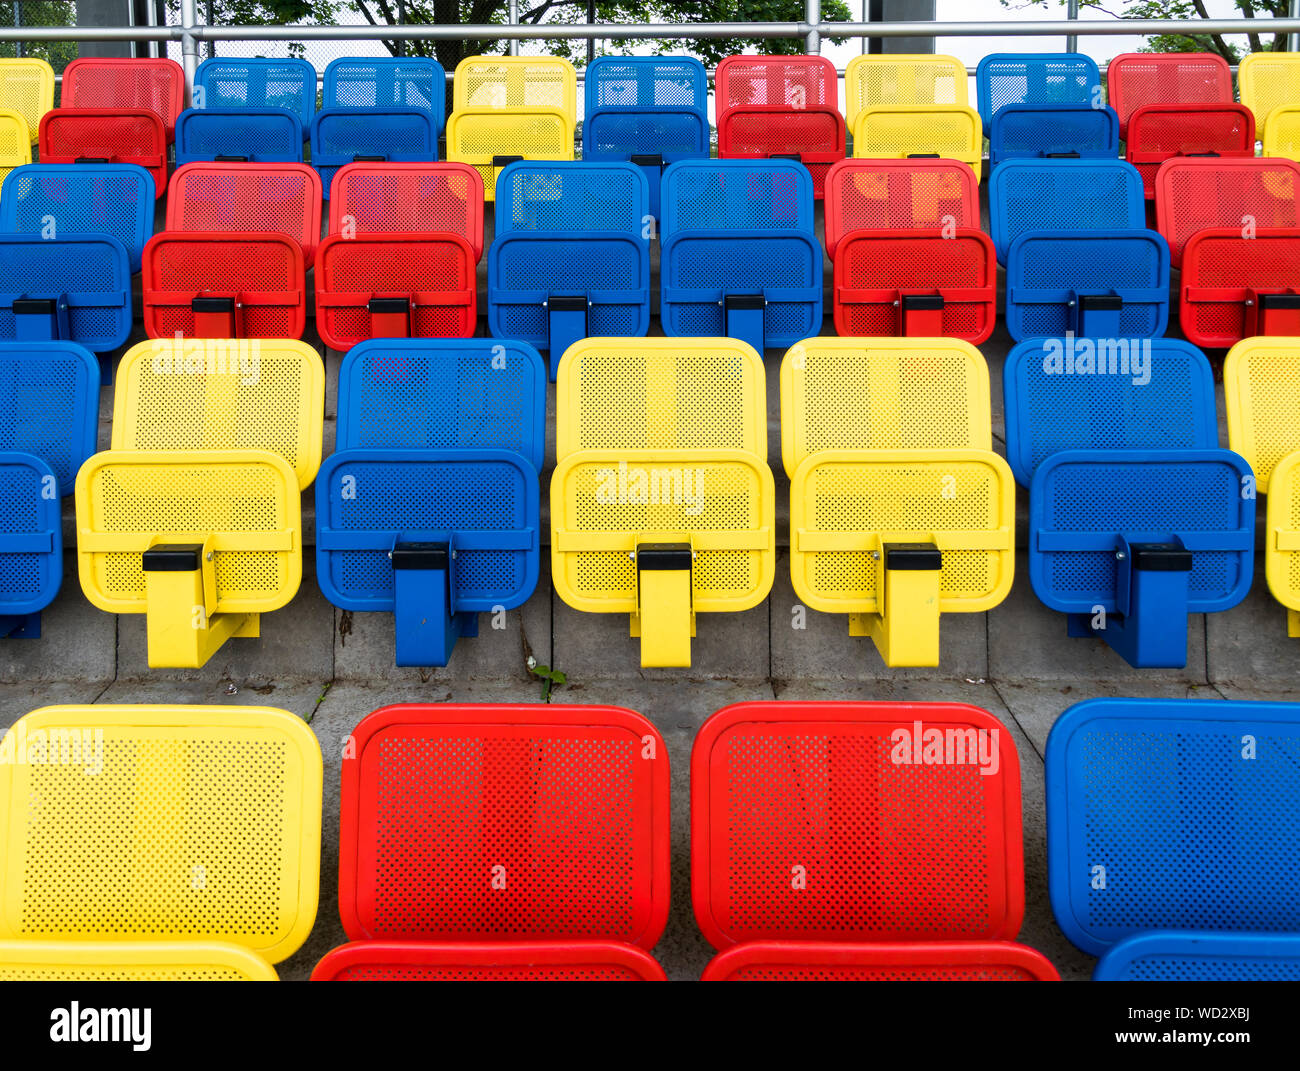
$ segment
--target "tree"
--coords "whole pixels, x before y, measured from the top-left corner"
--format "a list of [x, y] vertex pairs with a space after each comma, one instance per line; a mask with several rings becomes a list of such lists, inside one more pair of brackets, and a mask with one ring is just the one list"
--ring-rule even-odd
[[[0, 22], [7, 26], [60, 27], [69, 25], [73, 12], [69, 4], [46, 0], [21, 2], [11, 0], [0, 4]], [[22, 51], [23, 57], [44, 59], [60, 74], [68, 63], [78, 55], [77, 46], [74, 42], [60, 41], [25, 42]], [[0, 42], [0, 58], [15, 58], [19, 53], [14, 41]], [[17, 6], [17, 19], [14, 11]]]

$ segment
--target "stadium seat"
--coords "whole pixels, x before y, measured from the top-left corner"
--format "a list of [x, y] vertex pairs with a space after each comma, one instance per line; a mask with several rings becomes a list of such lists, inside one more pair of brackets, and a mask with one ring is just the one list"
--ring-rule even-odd
[[303, 163], [304, 132], [298, 114], [278, 108], [211, 108], [187, 109], [178, 117], [176, 128], [175, 159], [177, 167], [196, 161], [278, 163]]
[[35, 142], [41, 118], [54, 107], [55, 74], [49, 63], [39, 58], [0, 58], [0, 109], [18, 113], [25, 121], [31, 142]]
[[865, 981], [888, 982], [921, 981], [1057, 981], [1060, 975], [1045, 957], [1031, 948], [1006, 941], [871, 942], [749, 941], [718, 953], [703, 970], [701, 981]]
[[619, 941], [574, 940], [490, 942], [357, 941], [334, 949], [319, 962], [311, 975], [311, 981], [410, 981], [433, 982], [494, 981], [526, 982], [551, 981], [608, 982], [621, 981], [666, 981], [664, 970], [645, 950]]
[[586, 339], [572, 345], [561, 362], [557, 385], [557, 465], [551, 483], [552, 577], [555, 590], [567, 604], [581, 611], [630, 614], [630, 635], [640, 638], [641, 666], [689, 666], [697, 613], [746, 611], [764, 601], [773, 582], [775, 555], [775, 490], [767, 463], [764, 373], [760, 356], [743, 342], [731, 338]]
[[428, 113], [433, 123], [435, 146], [445, 124], [446, 84], [445, 71], [435, 58], [416, 56], [395, 57], [341, 57], [333, 60], [325, 67], [322, 86], [322, 108], [404, 109], [417, 108]]
[[513, 162], [524, 160], [561, 161], [574, 159], [574, 123], [562, 109], [550, 107], [517, 108], [466, 107], [456, 109], [448, 119], [446, 130], [448, 160], [474, 165], [484, 182], [485, 200], [494, 201], [498, 176], [503, 168]]
[[1165, 334], [1169, 318], [1171, 269], [1169, 246], [1159, 234], [1146, 229], [1078, 231], [1052, 229], [1025, 231], [1011, 242], [1006, 258], [1006, 328], [1013, 339], [1076, 336], [1126, 339], [1159, 338]]
[[792, 346], [781, 365], [782, 458], [791, 483], [791, 576], [799, 601], [818, 611], [849, 615], [849, 634], [870, 637], [887, 666], [938, 666], [940, 615], [946, 612], [982, 612], [1000, 603], [1010, 590], [1014, 568], [1014, 480], [1006, 462], [993, 453], [987, 366], [973, 345], [954, 339], [823, 338]]
[[1193, 111], [1200, 105], [1233, 104], [1234, 96], [1231, 69], [1225, 59], [1215, 53], [1179, 53], [1127, 53], [1116, 56], [1107, 65], [1106, 78], [1109, 102], [1118, 114], [1122, 137], [1127, 138], [1131, 115], [1142, 108], [1154, 105], [1181, 106]]
[[495, 213], [495, 236], [488, 255], [488, 325], [493, 337], [523, 341], [549, 354], [550, 375], [553, 380], [562, 356], [572, 343], [589, 336], [644, 336], [650, 325], [650, 253], [648, 185], [643, 169], [631, 163], [512, 163], [500, 173]]
[[61, 496], [71, 494], [77, 469], [95, 451], [100, 381], [99, 361], [83, 347], [70, 342], [0, 342], [0, 485], [4, 490], [3, 532], [0, 536], [0, 637], [37, 639], [41, 634], [41, 612], [57, 595], [63, 578]]
[[151, 238], [144, 250], [141, 280], [144, 327], [150, 338], [167, 339], [179, 335], [201, 339], [300, 339], [306, 320], [305, 260], [298, 241], [274, 231], [164, 231]]
[[1161, 164], [1156, 177], [1156, 218], [1158, 229], [1169, 242], [1174, 266], [1181, 267], [1185, 244], [1195, 235], [1210, 228], [1227, 228], [1249, 241], [1257, 231], [1280, 228], [1300, 228], [1300, 164], [1287, 159], [1175, 158]]
[[261, 614], [287, 605], [300, 586], [302, 549], [300, 491], [312, 482], [320, 462], [324, 399], [324, 371], [320, 356], [309, 345], [291, 340], [238, 340], [184, 338], [140, 343], [123, 355], [115, 395], [112, 447], [88, 460], [78, 473], [76, 489], [79, 570], [83, 591], [90, 603], [107, 612], [147, 614], [149, 666], [201, 667], [230, 636], [258, 637]]
[[857, 114], [864, 108], [883, 105], [966, 105], [968, 101], [968, 77], [964, 63], [954, 56], [927, 54], [870, 54], [857, 56], [849, 60], [845, 74], [845, 117], [848, 130], [855, 130]]
[[1267, 140], [1269, 119], [1277, 108], [1300, 103], [1300, 54], [1288, 52], [1256, 51], [1242, 58], [1238, 71], [1238, 85], [1241, 103], [1253, 110], [1257, 130]]
[[1195, 157], [1253, 157], [1255, 150], [1255, 122], [1249, 108], [1230, 102], [1219, 104], [1161, 104], [1145, 105], [1135, 110], [1129, 118], [1125, 158], [1137, 167], [1143, 178], [1145, 196], [1150, 201], [1155, 199], [1155, 180], [1160, 165], [1166, 160], [1182, 156]]
[[247, 112], [275, 109], [287, 111], [297, 116], [302, 134], [309, 130], [317, 100], [317, 72], [310, 62], [301, 58], [254, 58], [221, 56], [208, 58], [199, 64], [194, 77], [193, 104], [196, 109], [229, 109]]
[[6, 910], [0, 914], [0, 978], [86, 980], [274, 979], [270, 966], [295, 953], [312, 930], [318, 906], [323, 762], [318, 742], [301, 719], [280, 709], [240, 706], [93, 705], [43, 707], [24, 716], [9, 730], [0, 748], [22, 760], [0, 763], [0, 878]]
[[692, 903], [698, 926], [719, 955], [704, 977], [793, 980], [806, 978], [901, 979], [1054, 978], [1056, 972], [1034, 951], [1014, 944], [1024, 913], [1020, 772], [1014, 737], [996, 718], [978, 707], [954, 703], [830, 702], [744, 702], [720, 710], [698, 731], [692, 751], [690, 789]]
[[982, 155], [983, 135], [980, 119], [975, 109], [962, 105], [885, 104], [868, 106], [858, 111], [853, 127], [853, 153], [856, 158], [912, 159], [937, 158], [958, 160], [970, 166], [978, 181], [982, 173]]
[[594, 162], [630, 161], [643, 168], [649, 185], [651, 216], [660, 216], [660, 185], [663, 168], [680, 159], [708, 158], [710, 153], [710, 130], [707, 110], [709, 78], [701, 61], [689, 56], [599, 56], [588, 64], [585, 75], [585, 118], [583, 126], [583, 160]]
[[1079, 158], [1116, 159], [1119, 154], [1119, 123], [1114, 109], [1080, 104], [1029, 104], [1011, 103], [998, 108], [988, 129], [990, 167], [1011, 158]]
[[142, 251], [154, 228], [155, 192], [152, 178], [143, 168], [122, 164], [52, 164], [44, 162], [13, 169], [0, 189], [0, 231], [54, 239], [62, 229], [72, 233], [110, 235], [126, 246], [132, 273], [140, 270]]
[[326, 460], [317, 480], [317, 578], [328, 601], [348, 611], [394, 613], [397, 665], [446, 666], [458, 637], [476, 637], [479, 613], [517, 608], [534, 593], [540, 560], [539, 475], [544, 457], [546, 376], [541, 357], [525, 343], [477, 339], [458, 341], [398, 339], [361, 342], [345, 356], [340, 374], [337, 452]]
[[1026, 232], [1053, 231], [1143, 230], [1147, 224], [1141, 176], [1132, 165], [1123, 160], [1013, 159], [1002, 164], [991, 173], [989, 191], [990, 229], [1000, 262], [1004, 263], [1013, 240]]
[[468, 56], [458, 63], [454, 76], [453, 107], [456, 111], [469, 108], [487, 108], [497, 110], [508, 108], [556, 108], [568, 117], [571, 127], [577, 120], [576, 72], [569, 60], [554, 56], [493, 56]]
[[197, 162], [178, 167], [170, 182], [164, 227], [170, 232], [277, 232], [295, 241], [302, 250], [305, 268], [312, 268], [321, 230], [321, 182], [316, 170], [305, 164], [264, 164]]
[[168, 141], [172, 140], [176, 119], [185, 106], [185, 76], [181, 64], [169, 58], [116, 58], [79, 57], [67, 64], [62, 75], [60, 103], [63, 109], [91, 108], [117, 112], [144, 109], [151, 111], [163, 121]]
[[1259, 230], [1252, 238], [1243, 237], [1240, 227], [1205, 229], [1194, 234], [1186, 243], [1182, 266], [1179, 321], [1186, 338], [1206, 348], [1225, 348], [1257, 335], [1294, 335], [1300, 333], [1300, 232], [1296, 227]]
[[0, 109], [0, 182], [15, 167], [31, 163], [31, 140], [24, 118], [16, 111]]
[[1021, 54], [999, 53], [985, 55], [977, 65], [976, 84], [979, 114], [985, 126], [990, 127], [997, 113], [1004, 107], [1011, 105], [1075, 105], [1103, 108], [1100, 72], [1095, 60], [1078, 52]]
[[672, 165], [665, 171], [662, 190], [660, 318], [667, 336], [729, 336], [743, 340], [761, 353], [767, 347], [788, 346], [819, 331], [822, 324], [822, 250], [815, 233], [812, 179], [806, 168], [791, 160], [687, 160]]
[[1300, 934], [1258, 934], [1231, 932], [1154, 930], [1119, 940], [1102, 955], [1092, 975], [1095, 981], [1192, 982], [1201, 981], [1300, 981]]
[[797, 110], [819, 107], [838, 109], [838, 77], [832, 60], [816, 55], [732, 55], [719, 60], [715, 72], [715, 106], [719, 114], [736, 107], [769, 106]]
[[629, 710], [605, 706], [454, 704], [386, 706], [363, 719], [350, 736], [353, 746], [343, 759], [339, 862], [339, 906], [344, 930], [353, 944], [332, 952], [318, 967], [314, 978], [446, 979], [663, 976], [643, 953], [653, 948], [665, 927], [669, 904], [669, 761], [663, 739], [650, 721]]
[[329, 197], [333, 177], [340, 166], [357, 161], [380, 162], [430, 162], [437, 159], [438, 132], [428, 108], [386, 106], [382, 108], [324, 108], [313, 117], [310, 133], [312, 166], [319, 172], [325, 197]]
[[471, 245], [476, 263], [481, 256], [484, 236], [484, 203], [482, 179], [477, 169], [465, 164], [446, 162], [421, 164], [363, 163], [347, 164], [336, 172], [329, 210], [329, 233], [366, 234], [449, 232], [459, 234]]
[[[1049, 892], [1056, 921], [1068, 939], [1087, 954], [1105, 956], [1095, 977], [1110, 977], [1112, 970], [1130, 970], [1147, 979], [1273, 977], [1269, 969], [1294, 969], [1294, 947], [1300, 926], [1300, 906], [1293, 893], [1300, 876], [1300, 852], [1294, 832], [1294, 815], [1300, 799], [1300, 770], [1295, 761], [1295, 743], [1300, 731], [1300, 705], [1270, 702], [1119, 698], [1090, 700], [1071, 707], [1056, 721], [1048, 738], [1045, 761]], [[1265, 944], [1282, 938], [1291, 946], [1281, 967], [1243, 966], [1238, 956], [1247, 948], [1273, 955]], [[1196, 946], [1208, 936], [1215, 944]]]
[[129, 164], [144, 168], [152, 178], [155, 197], [161, 198], [166, 190], [168, 147], [166, 128], [157, 114], [147, 109], [57, 108], [42, 116], [38, 134], [40, 164]]
[[1282, 157], [1295, 161], [1300, 161], [1300, 104], [1278, 106], [1271, 114], [1271, 120], [1263, 138], [1263, 156], [1268, 157]]

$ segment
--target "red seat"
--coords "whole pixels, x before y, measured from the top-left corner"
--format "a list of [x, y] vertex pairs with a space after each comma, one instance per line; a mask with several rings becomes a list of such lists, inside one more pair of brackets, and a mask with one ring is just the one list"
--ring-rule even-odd
[[712, 958], [701, 976], [704, 981], [1053, 981], [1060, 979], [1055, 967], [1036, 950], [1010, 942], [992, 941], [856, 944], [840, 943], [756, 941], [731, 947]]
[[86, 160], [139, 165], [149, 171], [154, 181], [156, 197], [162, 198], [167, 186], [167, 135], [162, 119], [149, 109], [60, 108], [46, 112], [41, 118], [38, 130], [38, 148], [41, 162], [66, 164]]
[[823, 199], [826, 174], [833, 163], [844, 159], [846, 139], [844, 119], [835, 107], [814, 105], [797, 111], [780, 105], [745, 105], [727, 109], [718, 118], [718, 154], [720, 158], [751, 158], [794, 157], [804, 164], [812, 174], [815, 199]]
[[1127, 53], [1115, 57], [1108, 65], [1106, 75], [1108, 97], [1119, 118], [1121, 138], [1128, 138], [1128, 125], [1134, 112], [1149, 105], [1162, 104], [1177, 105], [1230, 104], [1234, 101], [1232, 73], [1227, 61], [1214, 53]]
[[1126, 146], [1126, 157], [1142, 175], [1147, 200], [1155, 198], [1155, 177], [1161, 162], [1178, 156], [1236, 157], [1253, 158], [1255, 149], [1255, 123], [1253, 113], [1245, 106], [1229, 102], [1220, 104], [1152, 104], [1136, 109], [1130, 118]]
[[163, 58], [84, 58], [71, 60], [62, 75], [61, 102], [64, 108], [87, 108], [114, 111], [147, 109], [157, 114], [163, 123], [168, 141], [173, 137], [176, 118], [184, 107], [185, 81], [183, 68], [174, 60]]
[[330, 951], [317, 965], [310, 978], [316, 981], [665, 981], [664, 970], [648, 953], [634, 946], [614, 941], [563, 941], [520, 941], [507, 943], [362, 941], [348, 944]]
[[1184, 334], [1193, 344], [1206, 348], [1229, 348], [1244, 338], [1260, 335], [1300, 336], [1300, 228], [1260, 229], [1253, 238], [1243, 238], [1240, 228], [1211, 228], [1197, 232], [1187, 242], [1183, 255], [1179, 317]]
[[774, 56], [734, 55], [720, 60], [715, 71], [715, 98], [717, 111], [721, 113], [733, 107], [763, 105], [800, 109], [823, 106], [838, 108], [838, 76], [834, 64], [825, 57], [813, 55], [778, 55]]

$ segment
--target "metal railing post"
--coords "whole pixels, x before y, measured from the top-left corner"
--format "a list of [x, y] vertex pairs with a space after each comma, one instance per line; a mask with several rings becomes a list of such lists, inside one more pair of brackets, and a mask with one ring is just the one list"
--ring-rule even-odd
[[[510, 26], [517, 26], [519, 22], [519, 11], [518, 0], [509, 0], [508, 11], [508, 21]], [[510, 56], [517, 56], [519, 53], [519, 39], [512, 37], [509, 41], [508, 48]]]
[[[1293, 52], [1300, 52], [1300, 34], [1292, 33], [1288, 35], [1287, 50]], [[1300, 0], [1290, 0], [1288, 15], [1292, 19], [1300, 18]]]
[[805, 0], [805, 21], [810, 25], [806, 37], [805, 50], [808, 55], [819, 54], [821, 49], [821, 36], [819, 28], [821, 20], [821, 7], [820, 0]]
[[[1068, 0], [1067, 7], [1067, 19], [1071, 21], [1077, 21], [1079, 14], [1079, 5], [1078, 0]], [[1078, 49], [1078, 34], [1067, 34], [1066, 39], [1066, 51], [1075, 53]]]
[[187, 100], [193, 100], [194, 79], [198, 64], [199, 42], [193, 31], [197, 23], [197, 0], [181, 0], [182, 38], [182, 56], [186, 87]]

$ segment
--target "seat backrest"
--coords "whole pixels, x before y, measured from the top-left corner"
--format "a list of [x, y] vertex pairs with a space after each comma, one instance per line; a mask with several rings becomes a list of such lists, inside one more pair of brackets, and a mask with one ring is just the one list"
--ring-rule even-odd
[[81, 166], [96, 163], [141, 166], [151, 177], [155, 198], [161, 198], [166, 190], [168, 163], [167, 134], [162, 119], [150, 109], [61, 108], [45, 113], [38, 133], [39, 155], [42, 166], [58, 164]]
[[0, 826], [3, 891], [0, 937], [23, 941], [168, 942], [179, 948], [187, 941], [229, 941], [276, 963], [294, 953], [313, 928], [318, 899], [322, 785], [322, 752], [313, 734], [299, 718], [279, 709], [235, 706], [131, 706], [126, 705], [44, 706], [16, 722], [7, 745], [26, 750], [28, 762], [0, 764]]
[[474, 450], [506, 450], [520, 454], [540, 473], [544, 462], [545, 436], [546, 367], [537, 351], [525, 342], [485, 339], [373, 339], [354, 346], [344, 358], [339, 374], [337, 450], [360, 448], [455, 451]]
[[11, 169], [31, 162], [31, 140], [25, 119], [15, 111], [0, 109], [0, 180], [1, 182]]
[[55, 75], [51, 65], [44, 60], [36, 58], [0, 58], [0, 109], [15, 111], [23, 117], [27, 125], [31, 141], [35, 143], [41, 117], [54, 106]]
[[586, 338], [571, 346], [561, 361], [556, 390], [556, 449], [558, 461], [579, 450], [739, 450], [767, 458], [767, 426], [764, 373], [761, 358], [744, 342], [729, 338], [679, 340], [671, 338]]
[[311, 981], [665, 981], [663, 968], [644, 950], [621, 942], [589, 940], [484, 942], [459, 940], [443, 942], [365, 940], [335, 948], [318, 963], [311, 976]]
[[724, 112], [719, 119], [718, 141], [720, 157], [748, 157], [757, 158], [795, 156], [812, 173], [815, 197], [822, 198], [826, 171], [836, 161], [844, 158], [846, 147], [846, 132], [841, 114], [834, 107], [811, 107], [793, 110], [778, 106], [752, 106], [738, 105]]
[[707, 122], [708, 78], [704, 65], [697, 58], [686, 56], [599, 56], [587, 65], [584, 76], [585, 112], [587, 123], [598, 111], [623, 110], [650, 112], [661, 108], [692, 109]]
[[858, 111], [853, 130], [854, 155], [858, 157], [879, 158], [935, 157], [959, 160], [971, 166], [978, 178], [982, 168], [982, 125], [975, 109], [962, 105], [873, 105]]
[[772, 105], [797, 110], [817, 106], [838, 110], [838, 76], [833, 63], [825, 57], [814, 55], [782, 55], [776, 56], [734, 55], [720, 60], [715, 71], [715, 105], [719, 115], [734, 107], [761, 105]]
[[1096, 614], [1098, 606], [1109, 612], [1126, 612], [1120, 542], [1179, 542], [1193, 554], [1187, 596], [1188, 612], [1215, 612], [1235, 606], [1246, 594], [1253, 578], [1255, 500], [1249, 493], [1250, 469], [1240, 456], [1224, 449], [1149, 449], [1067, 450], [1047, 456], [1033, 473], [1030, 498], [1029, 574], [1035, 593], [1050, 608], [1063, 613]]
[[427, 109], [398, 107], [370, 109], [332, 108], [320, 110], [314, 118], [310, 133], [312, 165], [320, 172], [325, 196], [329, 196], [333, 177], [339, 167], [353, 162], [366, 160], [426, 162], [436, 160], [438, 153], [438, 131]]
[[989, 378], [986, 361], [973, 345], [956, 339], [844, 338], [825, 336], [798, 343], [785, 354], [780, 373], [782, 458], [785, 471], [791, 477], [807, 456], [822, 450], [992, 449]]
[[1280, 105], [1274, 109], [1264, 133], [1263, 142], [1263, 154], [1268, 157], [1283, 157], [1295, 161], [1300, 160], [1300, 105]]
[[474, 107], [502, 108], [509, 107], [544, 107], [560, 109], [573, 125], [577, 123], [576, 73], [572, 64], [564, 58], [552, 56], [471, 56], [458, 62], [454, 77], [454, 110]]
[[856, 56], [848, 62], [845, 74], [845, 115], [847, 128], [853, 130], [858, 112], [865, 108], [880, 105], [917, 104], [949, 104], [966, 105], [968, 101], [968, 77], [964, 63], [954, 56], [927, 54], [880, 54]]
[[832, 260], [839, 240], [854, 230], [980, 227], [979, 188], [972, 169], [956, 161], [920, 159], [849, 159], [833, 165], [826, 176], [825, 221], [827, 251]]
[[76, 473], [85, 459], [95, 452], [99, 409], [100, 371], [99, 361], [84, 348], [72, 342], [0, 342], [0, 450], [21, 452], [37, 456], [50, 466], [57, 480], [59, 495], [72, 494]]
[[120, 360], [115, 388], [112, 450], [134, 451], [264, 450], [279, 456], [293, 469], [299, 486], [305, 488], [313, 481], [321, 459], [324, 411], [324, 367], [319, 354], [308, 344], [288, 339], [159, 339], [134, 345]]
[[1039, 463], [1062, 450], [1184, 450], [1215, 449], [1219, 442], [1213, 375], [1208, 359], [1191, 344], [1177, 339], [1158, 338], [1149, 340], [1121, 339], [1110, 345], [1091, 339], [1031, 339], [1014, 346], [1003, 365], [1003, 379], [1007, 456], [1018, 482], [1027, 487]]
[[1224, 398], [1230, 447], [1245, 458], [1251, 467], [1260, 492], [1267, 492], [1273, 469], [1288, 455], [1300, 449], [1300, 431], [1293, 416], [1300, 405], [1300, 338], [1259, 336], [1239, 341], [1228, 354], [1223, 365]]
[[1238, 70], [1238, 88], [1241, 102], [1252, 109], [1259, 129], [1264, 130], [1268, 119], [1274, 108], [1300, 101], [1300, 54], [1288, 52], [1256, 51], [1243, 58]]
[[1200, 981], [1300, 981], [1300, 936], [1293, 934], [1218, 933], [1202, 930], [1183, 931], [1157, 930], [1126, 938], [1112, 945], [1101, 958], [1092, 974], [1095, 981], [1192, 982]]
[[991, 166], [1010, 158], [1036, 158], [1073, 155], [1083, 158], [1116, 158], [1119, 153], [1119, 130], [1117, 116], [1113, 109], [1082, 104], [1025, 104], [1011, 103], [998, 109], [988, 130]]
[[130, 256], [124, 244], [109, 235], [78, 235], [70, 231], [53, 240], [27, 234], [0, 234], [0, 341], [22, 338], [13, 310], [14, 299], [24, 297], [52, 299], [60, 304], [59, 317], [61, 333], [63, 316], [66, 311], [67, 338], [97, 353], [118, 349], [128, 339], [132, 326]]
[[1146, 227], [1146, 213], [1141, 176], [1131, 164], [1121, 160], [1012, 160], [1000, 164], [991, 174], [989, 192], [990, 230], [1000, 259], [1004, 262], [1011, 243], [1022, 233], [1040, 230], [1137, 230]]
[[169, 138], [173, 135], [176, 118], [185, 106], [185, 80], [183, 67], [174, 60], [166, 58], [105, 58], [81, 57], [71, 61], [63, 71], [60, 102], [63, 108], [149, 109], [161, 117]]
[[[1145, 105], [1130, 113], [1126, 137], [1126, 156], [1142, 172], [1147, 199], [1154, 199], [1156, 177], [1160, 163], [1171, 157], [1207, 155], [1253, 157], [1255, 152], [1256, 130], [1253, 114], [1246, 106], [1229, 102], [1192, 105], [1164, 104]], [[1266, 155], [1289, 155], [1285, 153], [1269, 153], [1266, 145]]]
[[302, 162], [304, 129], [297, 113], [277, 108], [190, 108], [180, 114], [176, 128], [176, 163], [178, 167], [193, 161], [220, 161], [224, 158], [238, 158], [248, 162]]
[[712, 958], [701, 976], [702, 981], [864, 981], [889, 982], [920, 981], [1059, 981], [1059, 973], [1041, 954], [1031, 948], [1008, 941], [949, 941], [855, 943], [840, 941], [751, 941], [732, 947]]
[[[1300, 847], [1294, 835], [1294, 816], [1300, 797], [1300, 707], [1290, 703], [1122, 698], [1089, 700], [1071, 707], [1053, 724], [1046, 751], [1049, 892], [1056, 921], [1071, 942], [1090, 955], [1099, 955], [1121, 939], [1144, 931], [1173, 929], [1293, 934], [1300, 930], [1300, 905], [1293, 893], [1300, 876]], [[1215, 874], [1213, 895], [1206, 895], [1205, 875]]]
[[1183, 158], [1170, 159], [1161, 165], [1156, 177], [1156, 220], [1159, 231], [1169, 243], [1174, 265], [1179, 266], [1186, 242], [1199, 231], [1217, 227], [1234, 228], [1247, 237], [1255, 231], [1268, 228], [1292, 228], [1300, 226], [1300, 164], [1287, 159], [1265, 158]]
[[684, 157], [709, 157], [710, 128], [707, 116], [693, 109], [650, 109], [644, 110], [608, 108], [589, 114], [584, 123], [582, 134], [584, 160], [628, 159], [633, 155], [657, 155], [665, 162]]
[[758, 232], [775, 229], [798, 230], [814, 234], [814, 197], [811, 177], [807, 169], [795, 161], [775, 159], [765, 160], [734, 159], [730, 160], [686, 160], [672, 164], [664, 173], [661, 194], [661, 239], [666, 239], [678, 231], [716, 231]]
[[9, 618], [10, 634], [40, 635], [39, 625], [33, 632], [22, 619], [33, 614], [39, 615], [57, 596], [63, 579], [62, 522], [58, 478], [51, 466], [33, 452], [2, 450], [0, 454], [0, 548], [0, 614]]
[[647, 179], [639, 166], [624, 162], [593, 163], [584, 161], [544, 162], [520, 161], [503, 168], [498, 179], [494, 235], [518, 232], [623, 232], [640, 237], [646, 229], [649, 195]]
[[355, 746], [344, 759], [341, 803], [339, 905], [345, 931], [351, 939], [487, 941], [586, 938], [620, 940], [648, 950], [657, 942], [667, 920], [669, 889], [669, 762], [661, 736], [649, 721], [630, 710], [605, 706], [440, 704], [387, 706], [364, 718], [351, 735]]
[[1100, 71], [1094, 59], [1080, 53], [1063, 52], [1032, 54], [996, 53], [983, 56], [977, 67], [976, 82], [979, 113], [985, 125], [991, 124], [997, 111], [1008, 104], [1074, 104], [1101, 108], [1102, 104]]
[[691, 901], [705, 939], [721, 950], [751, 940], [825, 941], [920, 941], [1012, 939], [1019, 931], [1024, 905], [1019, 762], [1013, 735], [986, 711], [963, 703], [769, 702], [738, 703], [713, 714], [696, 736], [691, 756]]
[[185, 940], [173, 942], [120, 941], [95, 943], [61, 941], [0, 941], [0, 981], [120, 982], [125, 981], [175, 982], [186, 981], [277, 981], [279, 976], [267, 961], [245, 947], [225, 942]]
[[322, 108], [419, 108], [428, 112], [434, 124], [435, 140], [445, 124], [446, 80], [444, 68], [433, 57], [338, 57], [325, 67], [322, 88]]
[[1108, 100], [1119, 116], [1122, 136], [1127, 136], [1128, 123], [1134, 111], [1144, 106], [1156, 104], [1231, 104], [1234, 99], [1232, 75], [1228, 62], [1216, 53], [1125, 53], [1110, 59], [1106, 73]]
[[0, 230], [56, 238], [59, 232], [112, 235], [127, 248], [132, 272], [138, 271], [144, 244], [152, 236], [156, 201], [153, 178], [143, 168], [128, 164], [53, 164], [43, 163], [16, 168], [6, 177], [0, 195]]
[[316, 110], [317, 76], [314, 66], [307, 60], [299, 58], [252, 58], [219, 56], [210, 58], [199, 64], [194, 77], [194, 106], [201, 109], [216, 108], [254, 109], [261, 108], [281, 108], [296, 114], [305, 132]]
[[574, 122], [563, 109], [552, 107], [476, 107], [457, 108], [448, 119], [446, 129], [446, 151], [448, 159], [474, 165], [482, 177], [485, 199], [493, 202], [500, 169], [515, 159], [555, 161], [574, 160], [575, 146]]
[[1272, 302], [1276, 301], [1283, 316], [1289, 314], [1286, 306], [1294, 301], [1297, 278], [1296, 266], [1300, 261], [1300, 229], [1294, 227], [1262, 228], [1247, 238], [1239, 226], [1198, 230], [1187, 241], [1183, 251], [1179, 321], [1183, 334], [1195, 344], [1207, 348], [1229, 348], [1247, 337], [1281, 333], [1267, 322], [1272, 313]]
[[165, 228], [169, 231], [277, 232], [295, 240], [302, 249], [305, 265], [310, 268], [320, 236], [321, 210], [321, 181], [315, 169], [302, 163], [265, 164], [197, 162], [178, 167], [169, 184]]
[[449, 232], [463, 236], [473, 248], [476, 260], [482, 252], [484, 225], [483, 179], [478, 169], [468, 164], [449, 162], [419, 163], [359, 162], [345, 165], [335, 173], [329, 208], [329, 234], [339, 234], [350, 228], [355, 234]]

